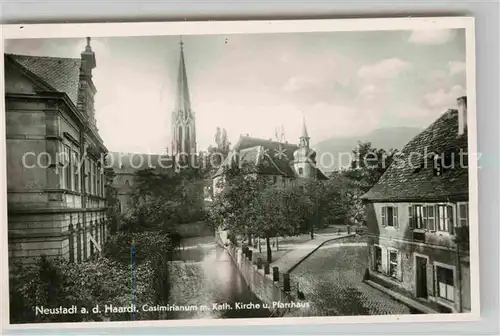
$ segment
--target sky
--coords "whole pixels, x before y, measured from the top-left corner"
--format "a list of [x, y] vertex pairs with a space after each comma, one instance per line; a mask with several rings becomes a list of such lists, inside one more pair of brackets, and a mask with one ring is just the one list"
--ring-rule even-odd
[[[298, 143], [303, 116], [313, 145], [329, 138], [362, 135], [379, 128], [397, 126], [426, 127], [449, 108], [456, 108], [456, 98], [465, 94], [465, 30], [435, 30], [304, 33], [227, 35], [197, 35], [183, 36], [186, 65], [192, 105], [196, 118], [198, 150], [202, 150], [213, 144], [216, 127], [226, 128], [230, 142], [234, 144], [241, 134], [268, 139], [275, 138], [275, 127], [283, 127], [286, 141]], [[163, 153], [171, 142], [171, 115], [174, 108], [179, 57], [179, 36], [155, 36], [151, 37], [126, 37], [92, 38], [91, 43], [97, 62], [93, 77], [97, 92], [95, 99], [97, 126], [108, 150], [141, 153]], [[31, 55], [78, 58], [87, 42], [82, 39], [51, 39], [7, 40], [5, 50], [9, 53]]]

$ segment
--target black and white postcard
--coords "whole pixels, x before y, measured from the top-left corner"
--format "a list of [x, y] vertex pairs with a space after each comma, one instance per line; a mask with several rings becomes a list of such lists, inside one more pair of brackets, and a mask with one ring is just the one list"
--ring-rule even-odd
[[159, 23], [3, 25], [3, 114], [2, 179], [2, 296], [2, 318], [10, 327], [184, 325], [306, 323], [473, 320], [479, 317], [479, 284], [477, 172], [474, 29], [472, 17], [436, 18]]

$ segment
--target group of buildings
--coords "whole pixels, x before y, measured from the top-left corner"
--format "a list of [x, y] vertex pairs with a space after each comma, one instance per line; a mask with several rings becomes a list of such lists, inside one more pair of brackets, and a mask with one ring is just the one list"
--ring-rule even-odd
[[[172, 115], [172, 153], [163, 155], [108, 152], [96, 127], [94, 104], [96, 89], [92, 80], [92, 71], [96, 66], [96, 58], [88, 37], [87, 44], [79, 59], [5, 54], [5, 63], [9, 260], [31, 262], [41, 255], [63, 257], [76, 262], [85, 260], [100, 250], [109, 233], [107, 225], [105, 196], [104, 156], [113, 169], [115, 178], [110, 183], [117, 189], [121, 212], [126, 213], [137, 170], [146, 168], [157, 169], [159, 162], [170, 164], [179, 155], [195, 155], [197, 150], [195, 115], [192, 111], [182, 43], [177, 84], [176, 105]], [[459, 227], [468, 227], [468, 160], [458, 153], [467, 152], [467, 98], [461, 97], [457, 109], [449, 110], [405, 146], [401, 153], [405, 157], [415, 157], [412, 153], [435, 153], [421, 157], [416, 164], [391, 165], [372, 189], [365, 195], [370, 252], [368, 273], [371, 280], [442, 312], [460, 312], [470, 310], [470, 284], [468, 252], [458, 249], [454, 238]], [[244, 163], [252, 164], [256, 173], [268, 176], [273, 184], [287, 185], [301, 178], [326, 180], [327, 176], [315, 165], [315, 153], [310, 147], [310, 140], [304, 121], [299, 144], [241, 136], [213, 178], [213, 191], [217, 193], [224, 178], [224, 167]]]

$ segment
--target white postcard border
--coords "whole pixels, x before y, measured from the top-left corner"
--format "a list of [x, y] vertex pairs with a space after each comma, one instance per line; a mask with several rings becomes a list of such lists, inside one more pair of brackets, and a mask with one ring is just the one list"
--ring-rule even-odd
[[[474, 17], [431, 17], [429, 18], [391, 18], [357, 19], [286, 20], [268, 21], [162, 22], [130, 23], [115, 23], [6, 25], [0, 26], [0, 46], [3, 51], [5, 39], [98, 37], [191, 35], [286, 33], [360, 31], [451, 29], [466, 28], [466, 71], [468, 110], [468, 144], [470, 153], [477, 153], [476, 85], [475, 42]], [[0, 317], [4, 329], [89, 328], [193, 326], [268, 325], [362, 323], [476, 321], [480, 316], [479, 270], [478, 195], [478, 163], [475, 157], [469, 156], [469, 206], [471, 219], [470, 236], [471, 313], [453, 314], [366, 316], [311, 317], [295, 318], [270, 318], [170, 320], [160, 321], [92, 322], [11, 324], [9, 323], [8, 249], [6, 166], [5, 112], [5, 99], [1, 99], [0, 105], [3, 115], [0, 119], [1, 140], [0, 145], [0, 187], [0, 207], [4, 224], [0, 231], [1, 251], [1, 291], [2, 303]], [[0, 57], [2, 65], [0, 70], [1, 76], [0, 87], [4, 97], [4, 53]]]

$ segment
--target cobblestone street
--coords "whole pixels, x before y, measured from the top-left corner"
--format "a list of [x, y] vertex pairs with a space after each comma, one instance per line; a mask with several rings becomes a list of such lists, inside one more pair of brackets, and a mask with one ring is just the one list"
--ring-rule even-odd
[[291, 280], [299, 283], [299, 288], [305, 295], [305, 300], [311, 302], [311, 309], [302, 312], [302, 316], [328, 316], [361, 315], [404, 314], [409, 314], [411, 309], [387, 296], [383, 293], [362, 282], [363, 276], [367, 266], [368, 256], [368, 248], [362, 245], [364, 238], [350, 237], [326, 243], [301, 264], [291, 273]]

